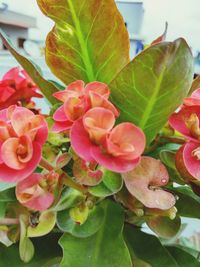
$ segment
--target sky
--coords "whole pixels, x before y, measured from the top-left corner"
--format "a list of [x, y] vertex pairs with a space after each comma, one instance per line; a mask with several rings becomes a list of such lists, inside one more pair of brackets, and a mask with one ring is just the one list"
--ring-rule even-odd
[[[169, 25], [167, 39], [171, 41], [180, 37], [184, 37], [192, 48], [194, 53], [199, 50], [200, 52], [200, 0], [144, 0], [144, 19], [142, 29], [142, 33], [147, 43], [152, 41], [156, 37], [163, 31], [166, 20]], [[38, 30], [31, 30], [31, 37], [35, 38], [39, 38], [43, 39], [51, 28], [53, 24], [49, 19], [42, 15], [37, 5], [36, 0], [0, 0], [0, 3], [4, 2], [9, 4], [10, 8], [30, 15], [38, 17], [38, 27], [40, 30], [40, 34], [38, 34]]]

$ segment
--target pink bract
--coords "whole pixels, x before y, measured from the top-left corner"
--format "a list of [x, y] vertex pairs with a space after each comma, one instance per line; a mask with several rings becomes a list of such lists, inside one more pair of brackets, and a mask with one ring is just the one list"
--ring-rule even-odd
[[43, 211], [49, 208], [52, 204], [54, 200], [54, 195], [50, 192], [47, 191], [42, 188], [40, 184], [44, 177], [42, 174], [34, 173], [22, 181], [18, 183], [17, 182], [16, 191], [16, 195], [19, 202], [24, 206], [32, 210], [39, 211]]
[[188, 107], [184, 107], [176, 113], [176, 112], [171, 115], [169, 119], [170, 126], [174, 129], [176, 130], [186, 137], [186, 138], [195, 142], [200, 142], [200, 122], [199, 124], [200, 116], [200, 106], [190, 106]]
[[47, 124], [44, 119], [41, 115], [34, 115], [34, 113], [27, 109], [22, 107], [11, 106], [7, 109], [0, 111], [0, 180], [7, 182], [14, 182], [22, 180], [32, 173], [37, 166], [41, 159], [42, 150], [42, 146], [45, 142], [47, 138], [48, 134], [48, 129]]
[[200, 107], [200, 88], [197, 89], [192, 93], [190, 97], [184, 99], [184, 105], [186, 106], [190, 106], [199, 105]]
[[108, 99], [110, 94], [110, 92], [106, 84], [99, 82], [94, 82], [90, 83], [85, 86], [84, 82], [80, 80], [72, 83], [63, 91], [57, 92], [53, 96], [65, 103], [61, 107], [57, 109], [53, 116], [55, 122], [53, 126], [53, 131], [58, 132], [62, 132], [70, 129], [75, 121], [83, 117], [86, 112], [90, 109], [96, 107], [103, 107], [113, 112], [116, 118], [119, 116], [119, 112], [114, 106]]
[[130, 123], [124, 123], [120, 124], [113, 129], [112, 128], [114, 125], [115, 120], [112, 112], [103, 108], [93, 108], [86, 113], [83, 118], [79, 120], [74, 123], [70, 132], [71, 142], [72, 147], [79, 156], [86, 161], [95, 161], [99, 164], [112, 171], [119, 172], [119, 173], [126, 172], [133, 169], [140, 161], [140, 157], [145, 147], [145, 138], [144, 134], [141, 129]]
[[188, 181], [200, 180], [200, 144], [195, 142], [189, 142], [184, 145], [181, 148], [177, 153], [176, 158], [176, 166], [182, 177]]
[[32, 97], [37, 97], [41, 98], [43, 96], [36, 91], [38, 91], [38, 87], [36, 86], [28, 75], [24, 70], [20, 70], [20, 68], [16, 67], [17, 68], [13, 68], [6, 73], [3, 77], [3, 78], [0, 82], [0, 109], [4, 109], [14, 104], [18, 104], [19, 101], [22, 101], [26, 103], [29, 103]]

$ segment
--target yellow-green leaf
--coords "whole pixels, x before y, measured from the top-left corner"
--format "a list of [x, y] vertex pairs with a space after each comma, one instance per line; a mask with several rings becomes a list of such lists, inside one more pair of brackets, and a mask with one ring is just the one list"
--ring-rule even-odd
[[193, 58], [190, 50], [184, 39], [179, 39], [173, 42], [164, 42], [149, 47], [141, 53], [121, 71], [111, 83], [110, 86], [112, 93], [112, 100], [121, 111], [121, 115], [120, 119], [123, 121], [129, 121], [134, 123], [143, 129], [147, 138], [147, 143], [151, 142], [167, 121], [169, 116], [182, 102], [183, 98], [187, 95], [192, 81], [193, 73]]
[[117, 8], [114, 0], [63, 0], [37, 0], [39, 6], [43, 13], [55, 21], [55, 26], [49, 34], [46, 41], [46, 60], [53, 73], [66, 84], [76, 80], [81, 79], [87, 82], [97, 80], [104, 82], [109, 83], [114, 77], [129, 61], [129, 37], [122, 17]]

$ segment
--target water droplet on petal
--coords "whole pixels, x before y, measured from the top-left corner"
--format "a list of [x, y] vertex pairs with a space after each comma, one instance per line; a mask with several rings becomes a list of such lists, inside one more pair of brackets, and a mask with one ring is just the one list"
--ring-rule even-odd
[[164, 185], [167, 181], [167, 179], [162, 179], [161, 181]]

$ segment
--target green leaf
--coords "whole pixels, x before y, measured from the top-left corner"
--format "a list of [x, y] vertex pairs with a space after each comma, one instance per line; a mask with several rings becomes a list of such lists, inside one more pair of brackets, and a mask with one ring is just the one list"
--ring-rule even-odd
[[179, 186], [181, 187], [171, 188], [170, 186], [169, 190], [173, 192], [178, 196], [178, 200], [176, 202], [176, 207], [178, 210], [178, 215], [185, 217], [194, 218], [196, 218], [200, 219], [200, 198], [194, 194], [190, 187], [188, 186]]
[[114, 194], [121, 190], [121, 189], [123, 185], [123, 181], [120, 174], [112, 172], [108, 170], [105, 170], [102, 182], [98, 185], [93, 187], [90, 187], [88, 191], [93, 195], [97, 197], [106, 197]]
[[178, 216], [174, 219], [173, 220], [167, 217], [156, 216], [152, 218], [151, 218], [146, 222], [150, 229], [154, 232], [160, 237], [165, 238], [171, 238], [177, 235], [180, 229], [181, 225], [181, 220]]
[[64, 255], [63, 261], [61, 263], [60, 267], [112, 267], [132, 267], [130, 256], [127, 248], [123, 239], [122, 233], [123, 227], [124, 217], [122, 208], [118, 205], [110, 201], [105, 201], [101, 203], [101, 206], [104, 210], [104, 221], [99, 231], [95, 234], [89, 237], [80, 239], [72, 236], [68, 234], [64, 234], [59, 243], [62, 246]]
[[16, 187], [14, 186], [17, 184], [13, 183], [8, 183], [0, 182], [0, 192], [1, 192], [10, 188]]
[[1, 192], [0, 193], [0, 203], [3, 202], [11, 202], [16, 201], [15, 192], [14, 188], [10, 188], [10, 189], [5, 190]]
[[21, 215], [20, 218], [20, 234], [19, 251], [21, 260], [26, 263], [30, 261], [34, 255], [34, 248], [33, 244], [29, 238], [27, 236], [27, 228], [25, 220], [23, 215]]
[[169, 253], [166, 248], [163, 247], [159, 240], [154, 236], [145, 233], [136, 228], [134, 228], [130, 226], [126, 226], [124, 232], [125, 239], [133, 259], [134, 259], [135, 256], [140, 259], [148, 263], [154, 267], [162, 267], [166, 266], [173, 267], [179, 267], [179, 266], [172, 257]]
[[51, 104], [53, 104], [57, 103], [57, 100], [51, 95], [55, 92], [59, 90], [55, 85], [55, 84], [49, 81], [44, 79], [41, 74], [40, 71], [36, 65], [30, 60], [19, 53], [14, 47], [9, 39], [6, 35], [1, 29], [0, 31], [0, 37], [3, 41], [4, 44], [10, 52], [24, 69], [32, 79], [35, 83], [40, 89], [43, 94]]
[[10, 266], [17, 267], [57, 267], [53, 264], [59, 262], [59, 258], [62, 254], [62, 252], [57, 243], [58, 243], [58, 238], [56, 234], [45, 237], [46, 238], [41, 238], [33, 239], [34, 246], [35, 248], [35, 254], [33, 259], [32, 259], [30, 263], [24, 263], [20, 260], [19, 255], [19, 251], [18, 244], [12, 245], [12, 246], [8, 248], [2, 245], [0, 245], [0, 266], [3, 267], [12, 267]]
[[6, 211], [6, 207], [7, 203], [5, 202], [0, 202], [0, 218], [4, 218], [5, 216]]
[[149, 144], [166, 123], [170, 114], [181, 104], [183, 99], [189, 90], [193, 75], [193, 58], [190, 50], [184, 39], [179, 39], [173, 42], [163, 42], [149, 47], [133, 59], [116, 77], [111, 83], [110, 86], [112, 93], [112, 99], [115, 105], [120, 109], [121, 114], [120, 121], [129, 121], [134, 123], [144, 130], [147, 138], [147, 144]]
[[36, 227], [28, 226], [27, 231], [27, 236], [30, 237], [38, 237], [43, 236], [51, 232], [54, 227], [56, 223], [56, 213], [52, 211], [48, 211], [48, 210], [42, 213], [39, 218], [39, 222], [37, 226]]
[[96, 206], [91, 210], [87, 219], [85, 223], [81, 224], [78, 224], [70, 217], [69, 210], [65, 210], [57, 213], [57, 224], [60, 229], [65, 232], [71, 233], [73, 236], [78, 237], [87, 237], [92, 235], [98, 231], [102, 225], [104, 218], [104, 210], [100, 206]]
[[173, 246], [166, 247], [166, 248], [169, 252], [174, 258], [178, 264], [179, 267], [200, 267], [200, 262], [188, 253], [181, 249], [177, 247]]
[[59, 201], [53, 209], [53, 210], [58, 211], [60, 211], [68, 209], [76, 206], [84, 200], [85, 200], [85, 197], [81, 192], [71, 188], [67, 188], [66, 186], [62, 192], [61, 197]]
[[46, 60], [49, 67], [56, 76], [66, 84], [68, 84], [75, 80], [81, 79], [87, 82], [98, 80], [102, 82], [109, 83], [115, 76], [129, 61], [129, 37], [122, 17], [117, 8], [114, 0], [82, 0], [37, 0], [39, 6], [43, 13], [55, 21], [55, 26], [49, 34], [46, 41]]

